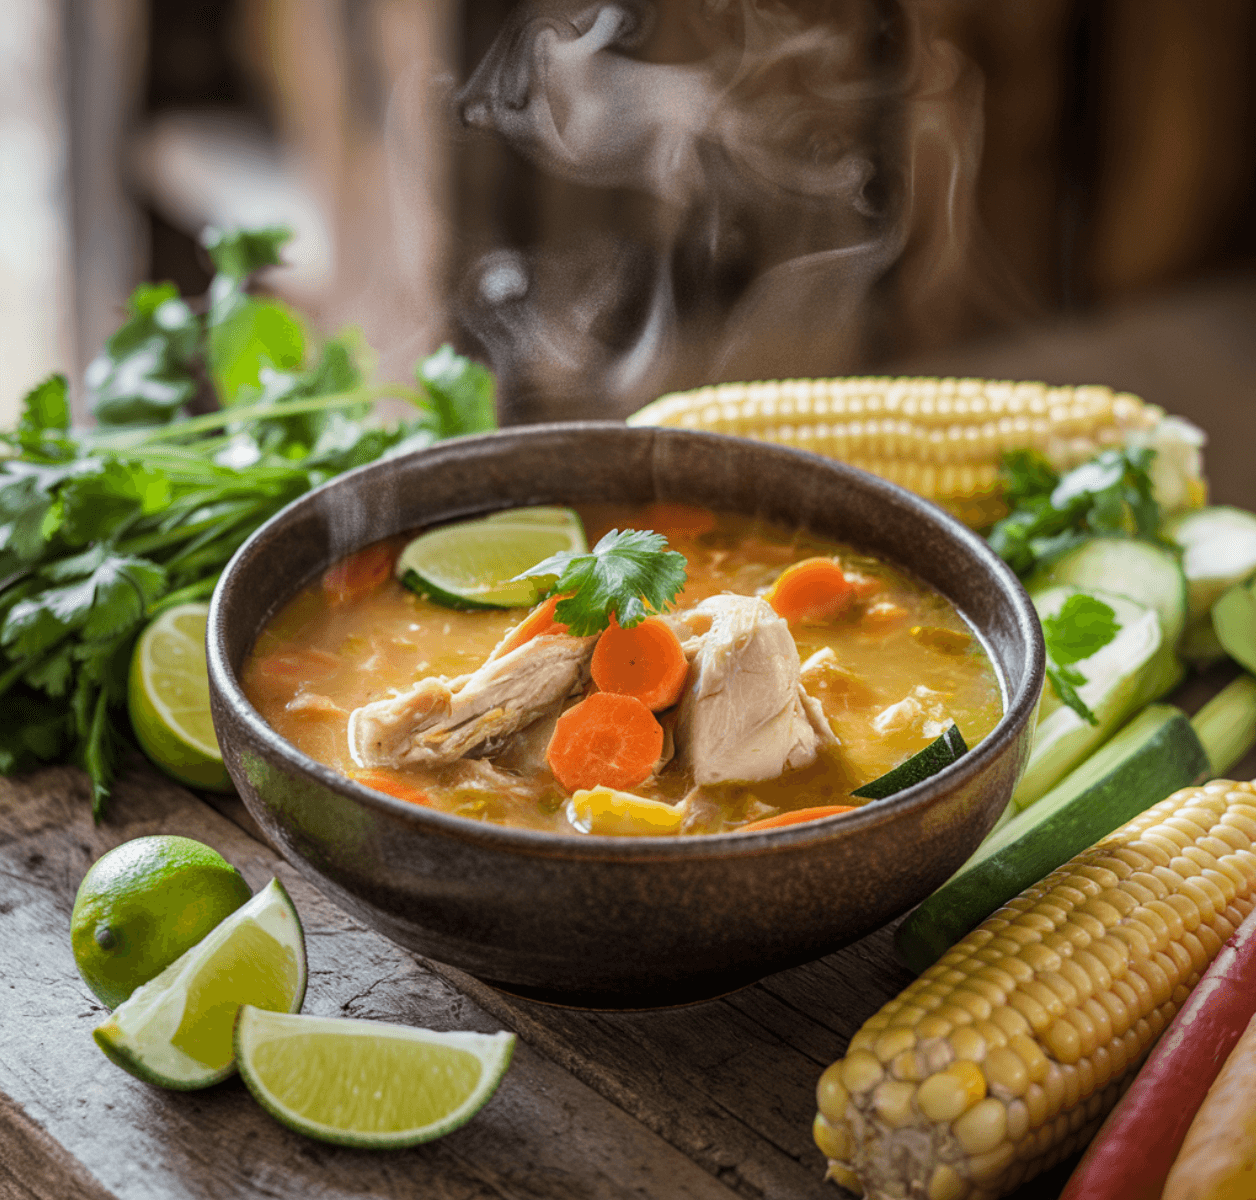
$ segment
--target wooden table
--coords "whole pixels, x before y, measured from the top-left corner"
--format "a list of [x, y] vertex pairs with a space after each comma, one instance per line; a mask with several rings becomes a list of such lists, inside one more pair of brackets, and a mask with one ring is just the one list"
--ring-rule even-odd
[[[137, 763], [118, 787], [105, 823], [92, 826], [85, 777], [59, 767], [0, 786], [0, 1200], [237, 1200], [332, 1200], [363, 1196], [515, 1200], [731, 1200], [732, 1196], [809, 1200], [846, 1195], [822, 1179], [825, 1164], [810, 1137], [815, 1080], [859, 1025], [911, 978], [891, 953], [891, 929], [881, 930], [851, 947], [718, 1000], [677, 1010], [600, 1014], [542, 1006], [502, 995], [456, 970], [415, 957], [346, 917], [262, 843], [238, 800], [200, 799]], [[276, 873], [290, 890], [305, 925], [311, 970], [305, 1012], [398, 1021], [440, 1029], [514, 1030], [520, 1039], [513, 1064], [496, 1096], [470, 1124], [436, 1143], [402, 1152], [374, 1153], [325, 1146], [285, 1130], [255, 1105], [238, 1079], [201, 1092], [173, 1093], [144, 1085], [110, 1064], [90, 1037], [105, 1011], [75, 973], [69, 942], [69, 914], [79, 881], [94, 858], [123, 840], [154, 832], [176, 832], [208, 842], [239, 867], [255, 890]], [[1112, 382], [1196, 419], [1214, 434], [1208, 465], [1218, 500], [1256, 507], [1250, 448], [1256, 435], [1256, 362], [1248, 335], [1256, 308], [1256, 283], [1249, 277], [1091, 323], [972, 348], [907, 366], [929, 371]], [[1189, 683], [1175, 699], [1191, 712], [1226, 679], [1225, 668]], [[1046, 1200], [1059, 1194], [1069, 1163], [1017, 1192], [1017, 1200]], [[1236, 778], [1256, 777], [1256, 754], [1232, 771]]]

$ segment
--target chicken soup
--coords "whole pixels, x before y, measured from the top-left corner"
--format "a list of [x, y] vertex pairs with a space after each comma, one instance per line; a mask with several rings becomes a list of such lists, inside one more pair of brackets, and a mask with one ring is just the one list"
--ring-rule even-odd
[[271, 726], [308, 755], [378, 791], [470, 819], [567, 834], [702, 834], [768, 827], [840, 812], [869, 802], [856, 793], [918, 756], [937, 770], [936, 748], [977, 744], [1003, 715], [1000, 680], [977, 637], [950, 601], [900, 570], [840, 543], [743, 516], [659, 503], [651, 506], [585, 505], [576, 510], [592, 552], [543, 563], [538, 585], [555, 593], [529, 609], [500, 607], [521, 584], [497, 588], [493, 607], [471, 608], [397, 564], [413, 535], [375, 544], [325, 573], [284, 607], [259, 636], [243, 672], [244, 691]]

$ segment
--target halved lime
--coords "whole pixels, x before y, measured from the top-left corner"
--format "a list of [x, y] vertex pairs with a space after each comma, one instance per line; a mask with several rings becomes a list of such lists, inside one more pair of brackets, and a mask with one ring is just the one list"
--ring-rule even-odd
[[511, 1033], [442, 1032], [375, 1021], [289, 1015], [243, 1006], [236, 1023], [235, 1047], [242, 1078], [258, 1102], [282, 1124], [318, 1140], [367, 1148], [398, 1148], [432, 1140], [460, 1127], [476, 1113], [494, 1093], [509, 1064], [516, 1039]]
[[129, 670], [128, 703], [133, 728], [145, 753], [157, 765], [180, 782], [212, 790], [231, 791], [232, 785], [217, 743], [210, 713], [205, 647], [208, 603], [194, 602], [173, 607], [158, 616], [145, 629], [136, 643]]
[[234, 1020], [241, 1003], [288, 1012], [299, 1011], [306, 989], [306, 962], [303, 933], [295, 908], [280, 882], [274, 880], [150, 982], [137, 989], [93, 1034], [97, 1042], [112, 1061], [143, 1081], [182, 1090], [206, 1087], [229, 1076], [235, 1069], [232, 1038]]
[[583, 526], [580, 517], [573, 509], [556, 506], [528, 506], [501, 510], [483, 519], [487, 521], [512, 524], [527, 524], [553, 526], [567, 526], [577, 529], [583, 538]]
[[[419, 536], [407, 545], [397, 561], [396, 574], [405, 586], [437, 603], [451, 607], [472, 609], [531, 607], [544, 591], [542, 580], [514, 578], [551, 555], [565, 551], [583, 554], [588, 549], [580, 519], [568, 509], [509, 509], [491, 517], [440, 527]], [[563, 520], [541, 520], [539, 514], [567, 514]]]

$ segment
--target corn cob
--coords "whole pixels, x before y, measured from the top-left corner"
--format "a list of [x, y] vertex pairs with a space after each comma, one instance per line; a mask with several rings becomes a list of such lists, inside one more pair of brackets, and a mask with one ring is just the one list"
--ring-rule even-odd
[[[1136, 396], [1099, 385], [1051, 387], [1044, 384], [963, 379], [867, 377], [720, 384], [663, 396], [628, 418], [629, 425], [662, 425], [721, 432], [784, 444], [838, 459], [888, 479], [942, 505], [974, 527], [983, 527], [1005, 515], [999, 471], [1003, 454], [1016, 449], [1037, 449], [1060, 471], [1071, 469], [1108, 447], [1152, 442], [1165, 414]], [[1198, 431], [1175, 418], [1169, 418], [1191, 439]], [[1170, 508], [1204, 503], [1202, 492]], [[1197, 481], [1199, 436], [1193, 443]]]
[[860, 1028], [843, 1058], [824, 1071], [817, 1088], [816, 1143], [829, 1159], [829, 1178], [878, 1200], [993, 1200], [1072, 1153], [1091, 1138], [1156, 1040], [1233, 930], [1256, 904], [1256, 785], [1222, 780], [1176, 792], [1002, 907]]

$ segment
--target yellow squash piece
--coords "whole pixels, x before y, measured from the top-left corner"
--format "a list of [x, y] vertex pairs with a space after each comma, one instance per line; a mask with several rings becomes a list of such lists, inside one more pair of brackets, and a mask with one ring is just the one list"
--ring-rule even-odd
[[1174, 793], [1001, 908], [864, 1024], [852, 1039], [846, 1057], [827, 1068], [818, 1083], [814, 1140], [830, 1160], [830, 1177], [873, 1198], [913, 1197], [930, 1200], [993, 1200], [1072, 1153], [1090, 1140], [1129, 1079], [1228, 937], [1256, 903], [1256, 785], [1221, 780]]

